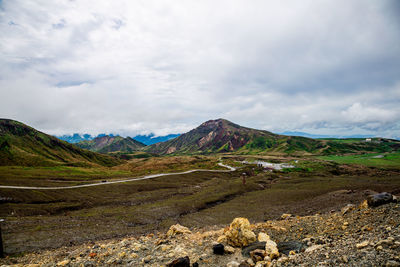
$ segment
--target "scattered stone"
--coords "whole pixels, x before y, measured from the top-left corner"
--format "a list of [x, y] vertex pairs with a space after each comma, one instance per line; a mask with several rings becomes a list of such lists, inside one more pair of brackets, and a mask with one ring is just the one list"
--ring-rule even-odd
[[175, 224], [170, 227], [166, 234], [169, 238], [170, 237], [180, 234], [191, 234], [191, 232], [188, 228], [183, 226], [179, 224]]
[[192, 264], [192, 267], [199, 267], [199, 264], [196, 262]]
[[279, 242], [277, 246], [280, 253], [282, 253], [286, 255], [289, 255], [290, 251], [295, 251], [293, 252], [300, 253], [303, 249], [304, 251], [305, 246], [303, 243], [296, 241], [289, 241], [285, 242]]
[[214, 245], [213, 248], [213, 253], [217, 255], [223, 255], [224, 253], [224, 245], [219, 243], [219, 244]]
[[70, 260], [64, 260], [59, 262], [58, 261], [57, 266], [67, 266], [70, 262]]
[[287, 214], [285, 213], [281, 215], [281, 219], [284, 220], [288, 219], [293, 216], [291, 214]]
[[305, 249], [305, 252], [308, 253], [315, 252], [313, 251], [318, 250], [324, 247], [325, 245], [320, 244], [318, 245], [313, 245]]
[[229, 262], [226, 266], [227, 267], [237, 267], [241, 266], [238, 262], [234, 261]]
[[265, 242], [270, 239], [269, 235], [265, 233], [261, 232], [258, 234], [257, 240], [260, 242]]
[[257, 249], [261, 249], [264, 250], [266, 245], [266, 242], [255, 242], [246, 247], [242, 248], [242, 255], [245, 257], [250, 257], [250, 252]]
[[251, 267], [251, 265], [246, 261], [244, 261], [240, 263], [239, 267]]
[[342, 215], [344, 215], [350, 211], [351, 211], [355, 209], [355, 205], [353, 204], [348, 204], [343, 208], [341, 210]]
[[266, 255], [266, 251], [259, 249], [258, 249], [251, 251], [250, 254], [251, 259], [255, 262], [258, 262], [263, 260]]
[[143, 260], [143, 262], [148, 263], [152, 260], [152, 257], [153, 256], [150, 255], [146, 256]]
[[168, 266], [166, 267], [190, 267], [190, 260], [188, 256], [184, 257], [183, 257], [176, 259], [170, 263], [166, 265]]
[[367, 241], [364, 241], [360, 243], [356, 244], [356, 248], [359, 249], [365, 248], [365, 247], [369, 246], [369, 241], [365, 240]]
[[381, 193], [372, 195], [369, 195], [367, 198], [368, 205], [372, 207], [375, 207], [392, 202], [393, 202], [393, 195], [389, 193], [385, 192]]
[[97, 253], [93, 253], [95, 252], [89, 254], [90, 259], [91, 258], [93, 258], [97, 256]]
[[388, 267], [399, 267], [400, 265], [400, 263], [398, 261], [390, 260], [386, 262], [385, 266]]
[[224, 252], [228, 254], [233, 254], [235, 252], [235, 248], [231, 247], [233, 246], [226, 245], [228, 246], [224, 246]]
[[251, 230], [249, 221], [245, 218], [235, 218], [231, 224], [228, 230], [225, 234], [225, 235], [227, 239], [227, 243], [235, 247], [242, 247], [247, 246], [252, 243], [256, 241], [256, 236], [252, 230]]
[[278, 258], [280, 254], [279, 255], [279, 251], [277, 245], [274, 241], [270, 240], [269, 239], [266, 243], [265, 247], [265, 251], [268, 256], [272, 259]]
[[365, 200], [360, 204], [359, 208], [363, 210], [363, 209], [367, 209], [369, 206], [368, 207], [368, 202], [369, 201]]
[[348, 257], [345, 255], [342, 256], [342, 260], [344, 263], [348, 263]]

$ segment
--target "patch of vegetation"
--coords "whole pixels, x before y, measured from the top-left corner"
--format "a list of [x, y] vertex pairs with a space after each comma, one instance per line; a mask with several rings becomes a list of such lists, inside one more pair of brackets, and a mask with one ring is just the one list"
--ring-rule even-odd
[[370, 167], [375, 167], [396, 168], [400, 168], [400, 152], [393, 153], [373, 153], [353, 155], [340, 155], [322, 156], [317, 158], [324, 160], [331, 161], [342, 164], [355, 164], [362, 165]]

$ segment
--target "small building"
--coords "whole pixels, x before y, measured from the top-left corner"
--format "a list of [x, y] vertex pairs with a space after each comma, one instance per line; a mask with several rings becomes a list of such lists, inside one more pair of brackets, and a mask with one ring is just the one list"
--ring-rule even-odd
[[370, 138], [366, 138], [365, 142], [371, 142], [373, 140]]

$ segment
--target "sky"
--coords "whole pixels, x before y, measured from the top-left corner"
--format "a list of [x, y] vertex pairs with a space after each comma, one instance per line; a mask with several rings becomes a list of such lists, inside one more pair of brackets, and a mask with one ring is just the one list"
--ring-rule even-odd
[[276, 132], [299, 131], [317, 134], [368, 134], [385, 137], [400, 138], [400, 1], [376, 0], [339, 1], [335, 0], [285, 0], [281, 1], [193, 0], [120, 0], [116, 1], [100, 0], [0, 0], [0, 117], [18, 120], [47, 133], [57, 135], [76, 133], [111, 133], [131, 136], [153, 133], [160, 135], [185, 132], [210, 119], [224, 118], [244, 126]]

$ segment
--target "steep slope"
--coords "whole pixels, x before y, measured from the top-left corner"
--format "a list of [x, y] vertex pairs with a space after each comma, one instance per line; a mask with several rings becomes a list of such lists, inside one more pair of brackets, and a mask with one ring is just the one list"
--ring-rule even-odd
[[111, 166], [119, 164], [119, 160], [108, 156], [84, 150], [66, 142], [36, 130], [20, 122], [8, 119], [0, 119], [0, 165], [19, 166], [51, 166], [63, 164], [64, 165], [95, 165]]
[[304, 137], [279, 135], [267, 131], [248, 128], [238, 125], [223, 119], [209, 120], [198, 127], [174, 139], [165, 142], [154, 144], [145, 148], [144, 150], [151, 153], [168, 154], [212, 153], [225, 152], [232, 152], [256, 154], [261, 153], [274, 153], [297, 154], [303, 155], [310, 154], [354, 153], [363, 152], [376, 152], [395, 151], [400, 149], [400, 142], [395, 140], [391, 140], [379, 138], [368, 143], [364, 142], [349, 143], [337, 142], [333, 140], [317, 140]]
[[[152, 145], [145, 149], [146, 151], [150, 152], [163, 154], [178, 153], [212, 152], [223, 152], [236, 151], [242, 148], [246, 145], [254, 146], [254, 150], [259, 146], [274, 144], [278, 142], [280, 136], [270, 132], [257, 130], [243, 127], [223, 119], [219, 119], [215, 120], [211, 120], [204, 123], [189, 132], [169, 141]], [[261, 142], [264, 144], [259, 144]]]
[[109, 136], [105, 136], [97, 137], [95, 139], [87, 141], [83, 141], [75, 144], [81, 148], [82, 148], [97, 152], [103, 153], [116, 152], [132, 152], [141, 150], [146, 145], [129, 137], [124, 138], [120, 136]]

